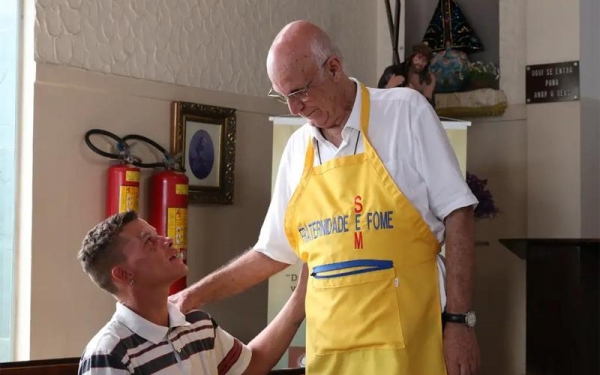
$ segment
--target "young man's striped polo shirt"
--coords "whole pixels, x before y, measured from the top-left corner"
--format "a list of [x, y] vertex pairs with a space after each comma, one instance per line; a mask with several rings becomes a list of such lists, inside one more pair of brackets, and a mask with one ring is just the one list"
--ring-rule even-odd
[[120, 303], [117, 303], [116, 311], [109, 323], [103, 327], [89, 343], [80, 360], [79, 374], [83, 375], [166, 374], [227, 375], [242, 374], [250, 362], [251, 352], [249, 348], [220, 328], [214, 320], [206, 313], [196, 310], [184, 315], [173, 305], [169, 303], [169, 328], [156, 325], [144, 319]]

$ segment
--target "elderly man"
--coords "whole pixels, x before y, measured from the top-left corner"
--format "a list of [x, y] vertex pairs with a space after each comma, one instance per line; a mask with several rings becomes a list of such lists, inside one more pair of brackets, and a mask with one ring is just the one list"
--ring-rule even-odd
[[110, 293], [118, 300], [116, 312], [110, 322], [91, 340], [81, 358], [79, 368], [79, 375], [170, 374], [218, 375], [231, 374], [267, 374], [283, 354], [304, 318], [305, 272], [301, 272], [300, 281], [291, 298], [278, 315], [264, 331], [246, 346], [225, 331], [207, 314], [194, 309], [185, 315], [175, 306], [168, 302], [169, 287], [175, 281], [186, 275], [187, 267], [179, 255], [173, 248], [169, 238], [157, 235], [156, 230], [131, 211], [109, 217], [89, 231], [84, 240], [78, 257], [85, 271], [98, 286]]
[[[307, 373], [312, 374], [449, 374], [454, 375], [475, 374], [479, 367], [479, 352], [473, 327], [472, 288], [474, 271], [473, 208], [477, 201], [464, 181], [455, 156], [437, 116], [423, 96], [411, 89], [397, 88], [384, 90], [370, 89], [346, 75], [335, 48], [324, 31], [309, 22], [299, 21], [286, 25], [274, 40], [267, 57], [267, 69], [272, 85], [271, 95], [287, 103], [291, 113], [305, 118], [308, 123], [292, 135], [283, 153], [272, 200], [256, 246], [234, 261], [172, 298], [183, 310], [240, 292], [262, 281], [300, 259], [308, 263], [310, 274], [306, 297], [307, 339]], [[447, 252], [447, 276], [439, 254], [443, 241]]]

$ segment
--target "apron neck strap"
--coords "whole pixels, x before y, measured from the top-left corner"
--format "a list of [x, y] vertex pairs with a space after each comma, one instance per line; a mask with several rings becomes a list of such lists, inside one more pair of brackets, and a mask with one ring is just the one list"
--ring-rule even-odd
[[361, 131], [365, 137], [368, 132], [370, 113], [370, 96], [369, 92], [367, 88], [363, 83], [359, 83], [359, 88], [361, 91], [361, 110], [360, 117]]
[[[361, 92], [360, 91], [361, 99], [361, 104], [360, 121], [362, 134], [364, 139], [366, 139], [366, 135], [368, 131], [369, 124], [370, 110], [370, 95], [368, 90], [366, 86], [362, 83], [358, 83], [358, 88]], [[314, 139], [312, 136], [309, 141], [309, 145], [307, 149], [304, 168], [305, 172], [313, 167], [314, 163]]]

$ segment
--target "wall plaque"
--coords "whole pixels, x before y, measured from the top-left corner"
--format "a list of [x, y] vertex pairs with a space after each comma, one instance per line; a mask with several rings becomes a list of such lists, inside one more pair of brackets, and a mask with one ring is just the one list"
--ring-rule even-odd
[[565, 62], [548, 64], [530, 65], [526, 67], [526, 100], [528, 104], [579, 100], [580, 96], [579, 65], [579, 61], [573, 61], [571, 62]]

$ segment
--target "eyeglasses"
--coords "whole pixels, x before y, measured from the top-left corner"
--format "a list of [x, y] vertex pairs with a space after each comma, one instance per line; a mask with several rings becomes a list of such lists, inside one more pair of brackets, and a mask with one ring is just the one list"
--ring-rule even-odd
[[288, 95], [284, 95], [277, 92], [272, 88], [268, 91], [268, 96], [276, 99], [283, 104], [287, 104], [291, 101], [295, 99], [305, 102], [308, 99], [309, 95], [308, 91], [311, 85], [314, 80], [318, 75], [320, 71], [326, 64], [329, 60], [329, 56], [325, 61], [320, 67], [319, 70], [304, 87], [294, 91]]

